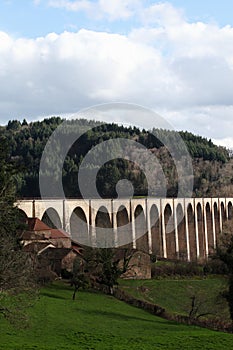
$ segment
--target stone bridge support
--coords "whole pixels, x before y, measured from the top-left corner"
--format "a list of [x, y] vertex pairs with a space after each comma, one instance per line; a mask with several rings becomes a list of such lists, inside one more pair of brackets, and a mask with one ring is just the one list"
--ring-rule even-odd
[[[139, 199], [98, 199], [90, 200], [76, 199], [20, 200], [16, 205], [29, 217], [37, 217], [43, 221], [55, 227], [62, 228], [70, 234], [73, 240], [88, 245], [97, 246], [103, 238], [115, 247], [125, 246], [139, 249], [162, 258], [190, 260], [205, 260], [214, 251], [219, 237], [222, 233], [224, 222], [233, 217], [233, 198], [143, 198]], [[108, 236], [103, 236], [106, 232]]]

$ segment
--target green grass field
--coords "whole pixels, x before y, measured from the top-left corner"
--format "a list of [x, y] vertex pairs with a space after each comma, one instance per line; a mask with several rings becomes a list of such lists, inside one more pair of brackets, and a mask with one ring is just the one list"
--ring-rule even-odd
[[76, 301], [72, 301], [72, 291], [70, 287], [61, 283], [57, 283], [42, 290], [40, 298], [31, 310], [31, 319], [29, 328], [19, 330], [8, 324], [5, 319], [0, 319], [1, 323], [0, 338], [0, 349], [9, 350], [20, 350], [36, 349], [40, 350], [85, 349], [91, 349], [100, 350], [105, 349], [114, 350], [120, 349], [124, 350], [179, 349], [233, 349], [233, 335], [209, 330], [192, 326], [188, 326], [170, 322], [152, 315], [142, 310], [135, 308], [108, 296], [97, 293], [85, 292], [78, 292]]
[[227, 289], [227, 280], [223, 277], [211, 276], [207, 278], [197, 278], [199, 277], [185, 279], [181, 278], [177, 279], [168, 278], [145, 280], [120, 280], [120, 286], [128, 293], [139, 299], [142, 299], [156, 304], [166, 309], [169, 313], [187, 315], [191, 307], [191, 297], [196, 294], [197, 301], [202, 304], [199, 309], [200, 312], [210, 312], [209, 318], [216, 317], [225, 320], [230, 320], [230, 317], [227, 303], [224, 298], [220, 297], [220, 293], [226, 289]]

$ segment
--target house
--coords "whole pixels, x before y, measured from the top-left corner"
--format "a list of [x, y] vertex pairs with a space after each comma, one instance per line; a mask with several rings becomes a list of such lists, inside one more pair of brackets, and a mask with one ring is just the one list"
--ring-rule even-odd
[[38, 218], [27, 218], [26, 221], [27, 228], [22, 234], [20, 238], [23, 249], [25, 251], [32, 254], [36, 254], [39, 264], [40, 272], [42, 269], [44, 273], [49, 270], [56, 274], [57, 276], [61, 275], [62, 270], [72, 271], [73, 263], [76, 256], [81, 253], [81, 248], [77, 245], [72, 245], [70, 237], [68, 233], [61, 229], [53, 229], [48, 226]]

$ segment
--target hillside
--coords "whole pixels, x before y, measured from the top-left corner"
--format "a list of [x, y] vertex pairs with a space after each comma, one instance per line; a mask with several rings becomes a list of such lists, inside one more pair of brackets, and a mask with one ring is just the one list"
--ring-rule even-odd
[[27, 327], [20, 329], [12, 327], [5, 319], [1, 318], [0, 337], [0, 350], [18, 350], [29, 349], [52, 350], [58, 349], [81, 350], [87, 349], [104, 350], [110, 349], [115, 350], [133, 350], [140, 349], [144, 350], [159, 349], [170, 350], [181, 349], [233, 349], [233, 335], [197, 327], [179, 324], [168, 321], [126, 304], [109, 296], [92, 292], [78, 292], [76, 301], [72, 301], [72, 288], [60, 282], [42, 289], [38, 302], [30, 309], [31, 318]]
[[[167, 196], [176, 197], [178, 189], [178, 177], [176, 167], [170, 153], [160, 140], [167, 140], [176, 147], [175, 141], [177, 132], [153, 128], [152, 132], [132, 127], [119, 126], [113, 123], [101, 125], [96, 122], [81, 119], [75, 122], [71, 120], [68, 122], [66, 128], [62, 130], [62, 136], [67, 135], [71, 136], [75, 135], [78, 140], [73, 145], [66, 156], [63, 166], [63, 181], [64, 191], [67, 197], [80, 197], [80, 192], [78, 184], [78, 176], [79, 167], [88, 151], [98, 144], [104, 147], [104, 141], [119, 138], [136, 141], [144, 146], [157, 156], [163, 169], [166, 179]], [[54, 117], [41, 121], [27, 123], [24, 119], [23, 124], [16, 120], [9, 121], [7, 126], [0, 127], [0, 134], [9, 140], [12, 158], [19, 164], [20, 169], [16, 177], [17, 188], [19, 197], [40, 197], [39, 184], [39, 169], [41, 156], [47, 141], [52, 133], [63, 121], [60, 117]], [[194, 181], [193, 196], [233, 196], [233, 160], [226, 148], [215, 146], [212, 141], [188, 132], [181, 131], [180, 134], [185, 143], [192, 158], [194, 173]], [[134, 162], [117, 158], [106, 162], [97, 173], [97, 189], [102, 197], [117, 197], [116, 185], [119, 180], [125, 178], [132, 182], [134, 189], [134, 195], [141, 196], [148, 194], [148, 184], [143, 170]], [[53, 170], [58, 168], [61, 161], [58, 157], [52, 156], [49, 161], [48, 169], [43, 175], [50, 184], [51, 191], [48, 195], [52, 197], [57, 197], [56, 188], [57, 172]], [[162, 184], [157, 168], [150, 168], [149, 172], [154, 181], [154, 194], [158, 196], [162, 195], [160, 191]], [[87, 179], [95, 172], [98, 159], [98, 154], [93, 153], [93, 157], [86, 166]], [[141, 163], [149, 161], [138, 151], [137, 158]], [[135, 152], [128, 147], [128, 159], [135, 159]], [[84, 132], [90, 125], [95, 126], [90, 131]], [[57, 143], [56, 148], [58, 149], [64, 145]], [[186, 196], [185, 190], [181, 195]]]

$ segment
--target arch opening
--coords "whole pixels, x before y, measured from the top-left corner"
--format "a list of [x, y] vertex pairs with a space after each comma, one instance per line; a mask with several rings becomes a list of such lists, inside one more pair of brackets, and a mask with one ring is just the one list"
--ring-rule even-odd
[[51, 207], [47, 209], [46, 210], [43, 215], [41, 221], [42, 221], [48, 226], [51, 228], [56, 229], [61, 229], [62, 227], [62, 225], [60, 217], [58, 213], [54, 208]]
[[174, 226], [174, 216], [173, 218], [172, 210], [169, 204], [168, 204], [165, 206], [164, 213], [165, 232], [166, 240], [167, 258], [170, 259], [176, 259], [177, 255], [176, 248], [175, 231]]
[[223, 224], [226, 220], [226, 215], [225, 206], [223, 202], [221, 202], [221, 207], [220, 205], [221, 209], [222, 220]]
[[18, 212], [17, 214], [19, 222], [23, 224], [25, 224], [27, 221], [28, 217], [25, 211], [21, 209], [17, 208], [17, 212]]
[[197, 217], [198, 229], [199, 247], [199, 258], [202, 262], [206, 257], [206, 243], [204, 233], [204, 219], [203, 214], [202, 207], [200, 203], [198, 203], [196, 209]]
[[208, 242], [208, 253], [209, 255], [213, 254], [214, 250], [214, 245], [213, 228], [212, 213], [209, 202], [208, 204], [207, 202], [205, 209], [206, 211], [207, 232]]
[[105, 248], [113, 247], [115, 246], [115, 242], [113, 234], [112, 225], [109, 213], [106, 207], [102, 206], [101, 206], [98, 211], [96, 215], [95, 221], [96, 231], [96, 246], [99, 247]]
[[[131, 225], [126, 207], [122, 205], [118, 209], [116, 217], [117, 223], [117, 246], [128, 249], [132, 248], [133, 246], [132, 232]], [[125, 244], [126, 239], [130, 243], [126, 244]]]
[[153, 204], [150, 210], [150, 219], [151, 227], [152, 247], [152, 254], [153, 254], [157, 257], [162, 257], [163, 255], [163, 249], [161, 231], [161, 223], [157, 206]]
[[215, 228], [216, 236], [216, 240], [218, 240], [220, 232], [220, 221], [218, 207], [216, 202], [215, 202], [213, 207], [214, 213], [214, 218]]
[[70, 218], [70, 230], [72, 238], [75, 242], [86, 245], [90, 245], [88, 230], [88, 226], [87, 219], [85, 213], [81, 207], [76, 207], [73, 211]]
[[230, 221], [233, 217], [233, 209], [232, 202], [229, 202], [228, 205], [228, 218]]
[[136, 247], [137, 249], [148, 253], [149, 252], [148, 235], [147, 229], [146, 226], [146, 221], [144, 211], [141, 205], [138, 205], [135, 210], [134, 212], [135, 222], [135, 231]]
[[177, 219], [178, 227], [177, 225], [178, 237], [179, 250], [178, 255], [179, 259], [184, 260], [188, 259], [187, 258], [187, 245], [185, 227], [184, 212], [181, 204], [180, 203], [177, 205], [176, 212]]
[[197, 247], [196, 234], [195, 225], [194, 214], [193, 209], [191, 204], [189, 204], [187, 209], [188, 221], [189, 242], [190, 252], [190, 257], [191, 261], [193, 261], [197, 259]]

